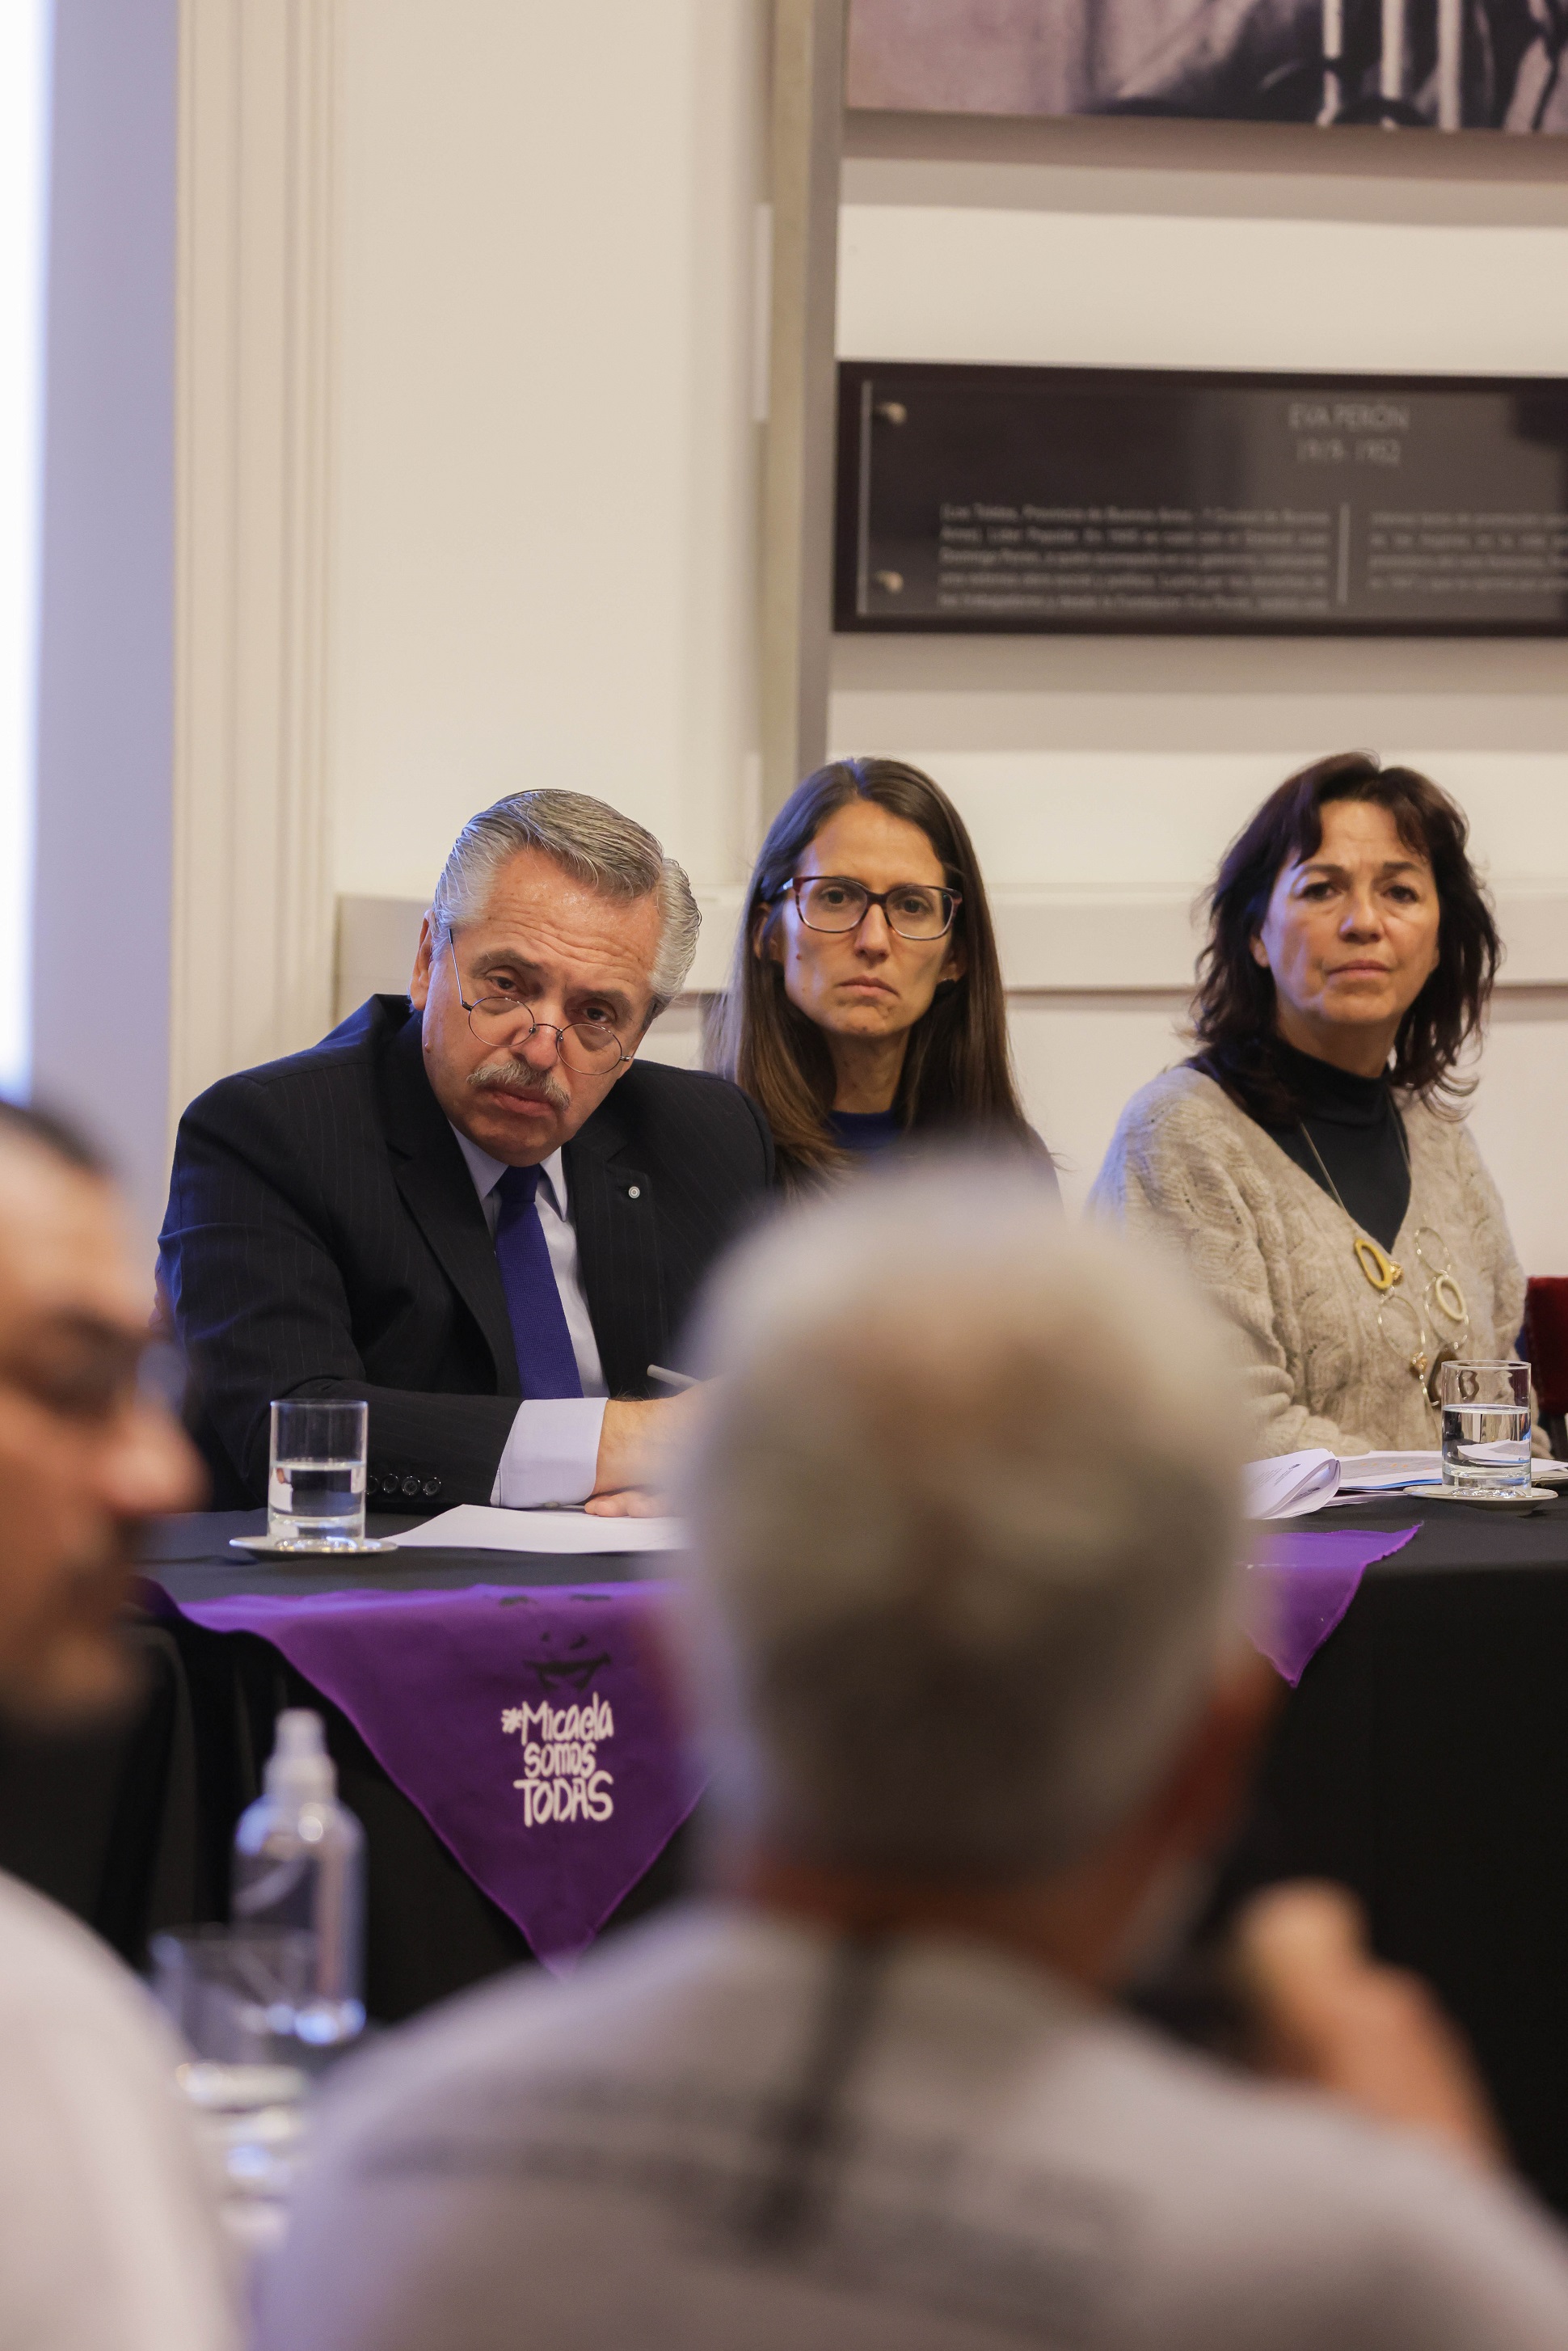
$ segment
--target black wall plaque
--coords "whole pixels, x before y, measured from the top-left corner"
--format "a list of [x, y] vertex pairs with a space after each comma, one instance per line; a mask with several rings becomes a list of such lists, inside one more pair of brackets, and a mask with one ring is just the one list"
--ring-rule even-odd
[[1568, 381], [1556, 379], [1366, 378], [849, 362], [840, 364], [836, 627], [849, 632], [1538, 635], [1568, 633]]

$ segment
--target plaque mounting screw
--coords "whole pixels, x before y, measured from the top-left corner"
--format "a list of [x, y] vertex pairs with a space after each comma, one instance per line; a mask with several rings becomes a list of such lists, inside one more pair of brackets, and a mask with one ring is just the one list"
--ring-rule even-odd
[[902, 426], [908, 420], [907, 407], [901, 402], [895, 401], [885, 401], [876, 404], [875, 414], [896, 426]]
[[873, 575], [875, 584], [890, 594], [900, 594], [904, 587], [903, 575], [896, 570], [883, 569]]

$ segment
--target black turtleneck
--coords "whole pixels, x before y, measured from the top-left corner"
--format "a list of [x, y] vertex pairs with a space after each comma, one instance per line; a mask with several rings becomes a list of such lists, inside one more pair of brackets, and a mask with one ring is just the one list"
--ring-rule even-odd
[[1326, 1192], [1331, 1190], [1305, 1136], [1309, 1133], [1349, 1215], [1385, 1249], [1391, 1249], [1409, 1204], [1410, 1176], [1403, 1145], [1403, 1130], [1386, 1074], [1371, 1079], [1346, 1072], [1276, 1039], [1280, 1066], [1303, 1102], [1303, 1126], [1265, 1127], [1277, 1145]]

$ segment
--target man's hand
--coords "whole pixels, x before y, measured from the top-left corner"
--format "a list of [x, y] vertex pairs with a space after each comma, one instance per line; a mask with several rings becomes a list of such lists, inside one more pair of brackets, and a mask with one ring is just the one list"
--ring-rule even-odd
[[649, 1489], [634, 1488], [592, 1496], [584, 1506], [585, 1513], [607, 1518], [639, 1518], [668, 1515], [670, 1505], [666, 1497]]
[[1383, 2122], [1429, 2133], [1473, 2162], [1491, 2167], [1506, 2163], [1506, 2152], [1483, 2085], [1461, 2036], [1417, 1976], [1376, 1961], [1366, 1949], [1364, 1921], [1354, 1897], [1334, 1885], [1298, 1882], [1258, 1896], [1241, 1913], [1235, 1938], [1242, 1987], [1259, 2036], [1259, 2060], [1264, 2072], [1322, 2087]]
[[666, 1491], [670, 1456], [688, 1430], [700, 1392], [695, 1389], [671, 1398], [648, 1401], [613, 1399], [606, 1405], [597, 1465], [595, 1491], [585, 1506], [587, 1513], [607, 1517], [640, 1517], [664, 1514], [670, 1508]]

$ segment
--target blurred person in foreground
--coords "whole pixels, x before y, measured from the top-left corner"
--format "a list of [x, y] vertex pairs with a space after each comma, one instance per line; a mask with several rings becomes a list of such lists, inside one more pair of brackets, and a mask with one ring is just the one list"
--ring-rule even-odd
[[[195, 1506], [201, 1491], [196, 1458], [171, 1416], [138, 1391], [138, 1366], [148, 1338], [146, 1307], [129, 1268], [117, 1201], [104, 1173], [79, 1141], [50, 1121], [0, 1102], [0, 1729], [72, 1722], [125, 1701], [130, 1672], [115, 1625], [129, 1595], [136, 1531], [149, 1517]], [[0, 1873], [0, 2344], [33, 2351], [223, 2351], [234, 2342], [217, 2220], [173, 2075], [179, 2054], [143, 1988], [83, 1926], [29, 1888]]]
[[527, 2351], [527, 2346], [1158, 2346], [1161, 2351], [1558, 2351], [1568, 2336], [1568, 2249], [1500, 2169], [1485, 2102], [1455, 2041], [1419, 1986], [1362, 1955], [1346, 1906], [1329, 1889], [1277, 1890], [1248, 1919], [1240, 1962], [1265, 2081], [1173, 2045], [1116, 2008], [1116, 1991], [1176, 1928], [1231, 1813], [1272, 1696], [1270, 1674], [1237, 1636], [1237, 1424], [1220, 1339], [1177, 1275], [1113, 1235], [1064, 1233], [1026, 1173], [969, 1165], [862, 1184], [755, 1241], [722, 1279], [708, 1319], [711, 1389], [688, 1480], [694, 1547], [689, 1647], [715, 1767], [720, 1896], [649, 1923], [591, 1957], [566, 1987], [513, 1976], [407, 2032], [342, 2082], [261, 2322], [265, 2351]]

